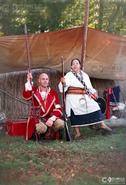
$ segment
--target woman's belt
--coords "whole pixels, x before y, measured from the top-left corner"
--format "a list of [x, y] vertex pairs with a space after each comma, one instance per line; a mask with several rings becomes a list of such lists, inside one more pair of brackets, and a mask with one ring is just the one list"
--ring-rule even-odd
[[69, 87], [67, 92], [65, 93], [70, 94], [86, 94], [86, 92], [83, 88], [75, 87]]

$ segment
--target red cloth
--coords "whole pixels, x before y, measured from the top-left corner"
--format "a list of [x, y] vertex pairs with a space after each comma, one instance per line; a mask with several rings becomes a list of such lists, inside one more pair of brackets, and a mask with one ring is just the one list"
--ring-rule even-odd
[[21, 136], [25, 137], [26, 135], [26, 130], [27, 120], [23, 119], [19, 119], [21, 120], [7, 120], [6, 123], [6, 130], [8, 135], [13, 136]]
[[[33, 108], [32, 111], [35, 110], [36, 114], [33, 116], [31, 111], [27, 122], [26, 135], [26, 140], [28, 140], [32, 135], [35, 131], [35, 126], [38, 122], [39, 124], [39, 117], [40, 116], [46, 120], [50, 118], [50, 117], [54, 115], [57, 118], [61, 118], [62, 114], [62, 110], [60, 104], [60, 100], [59, 100], [57, 92], [53, 89], [48, 88], [50, 89], [49, 90], [45, 100], [43, 100], [39, 91], [39, 89], [33, 86], [32, 91], [23, 91], [23, 97], [27, 100], [32, 100], [32, 104]], [[39, 116], [38, 115], [37, 117], [37, 112], [39, 112]]]
[[106, 110], [105, 115], [106, 119], [110, 119], [110, 115], [111, 117], [110, 112], [110, 97], [112, 93], [112, 88], [108, 88], [107, 90], [106, 88]]

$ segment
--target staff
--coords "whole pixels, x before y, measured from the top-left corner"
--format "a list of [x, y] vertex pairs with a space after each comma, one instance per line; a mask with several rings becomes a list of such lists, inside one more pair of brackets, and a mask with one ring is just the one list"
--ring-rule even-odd
[[[64, 119], [65, 125], [65, 131], [66, 139], [67, 141], [71, 141], [72, 140], [71, 137], [67, 122], [68, 121], [65, 110], [65, 97], [64, 84], [62, 84], [62, 89], [63, 87], [62, 92], [63, 92], [62, 95], [63, 111], [64, 113], [64, 117], [65, 121]], [[64, 79], [64, 62], [63, 57], [61, 57], [62, 71], [62, 76]]]
[[84, 62], [85, 64], [86, 54], [87, 42], [87, 38], [88, 26], [88, 22], [89, 12], [89, 8], [90, 0], [85, 0], [85, 12], [83, 20], [84, 18], [84, 24], [82, 32], [83, 36], [82, 34], [82, 43], [81, 58], [81, 66], [83, 69]]
[[[26, 54], [27, 54], [28, 70], [28, 75], [30, 75], [30, 82], [32, 86], [32, 80], [31, 67], [31, 59], [30, 50], [28, 36], [27, 25], [25, 24], [24, 26], [25, 38]], [[33, 90], [32, 92], [32, 99], [33, 97]], [[34, 107], [34, 104], [33, 105]]]
[[26, 49], [27, 53], [26, 51], [27, 56], [28, 66], [28, 71], [30, 74], [31, 70], [31, 60], [30, 51], [28, 38], [27, 25], [25, 24], [24, 26], [25, 38]]
[[24, 26], [25, 38], [26, 52], [27, 56], [28, 68], [28, 75], [30, 75], [30, 82], [32, 86], [32, 80], [31, 67], [31, 59], [30, 50], [28, 36], [27, 25], [25, 24]]
[[[26, 52], [28, 65], [28, 70], [27, 79], [29, 75], [30, 78], [30, 83], [32, 87], [32, 80], [31, 65], [31, 59], [30, 50], [28, 36], [27, 25], [26, 24], [24, 25], [25, 39]], [[31, 107], [29, 112], [29, 116], [28, 116], [30, 120], [31, 115], [37, 117], [37, 115], [33, 99], [33, 92], [34, 94], [33, 89], [31, 93], [32, 99], [31, 97], [32, 102]], [[27, 122], [26, 132], [27, 134], [28, 132], [28, 124]], [[28, 139], [27, 136], [28, 137], [26, 133], [26, 140]], [[38, 138], [37, 139], [38, 141]]]

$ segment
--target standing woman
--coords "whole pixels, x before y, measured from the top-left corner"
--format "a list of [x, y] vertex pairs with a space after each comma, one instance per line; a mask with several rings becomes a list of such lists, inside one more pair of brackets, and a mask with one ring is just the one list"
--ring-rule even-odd
[[97, 93], [95, 89], [93, 88], [90, 80], [88, 75], [84, 72], [81, 69], [81, 64], [79, 59], [77, 58], [76, 58], [71, 61], [71, 71], [69, 71], [62, 79], [61, 77], [61, 81], [59, 84], [59, 89], [61, 93], [62, 91], [62, 85], [64, 85], [64, 90], [66, 93], [66, 111], [67, 117], [70, 117], [71, 127], [75, 128], [75, 138], [79, 138], [81, 135], [80, 131], [80, 127], [98, 124], [100, 124], [100, 128], [102, 128], [106, 130], [111, 131], [111, 129], [104, 124], [103, 119], [103, 115], [98, 104], [94, 99], [95, 98], [97, 98]]

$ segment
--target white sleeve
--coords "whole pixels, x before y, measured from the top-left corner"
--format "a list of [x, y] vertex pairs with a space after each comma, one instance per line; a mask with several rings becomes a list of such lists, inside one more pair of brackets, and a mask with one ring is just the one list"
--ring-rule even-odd
[[25, 84], [25, 91], [31, 91], [32, 89], [32, 87], [33, 81], [31, 85], [30, 81], [27, 81]]
[[[66, 92], [70, 86], [70, 81], [69, 72], [63, 77], [65, 78], [64, 91]], [[60, 82], [58, 86], [60, 92], [62, 93], [63, 91], [63, 86], [61, 82]]]
[[[58, 86], [60, 92], [62, 93], [63, 91], [63, 84], [60, 82]], [[64, 85], [64, 91], [66, 92], [68, 88], [68, 86]]]
[[94, 89], [91, 83], [89, 76], [86, 74], [86, 84], [91, 93], [93, 94], [97, 92], [96, 89]]

